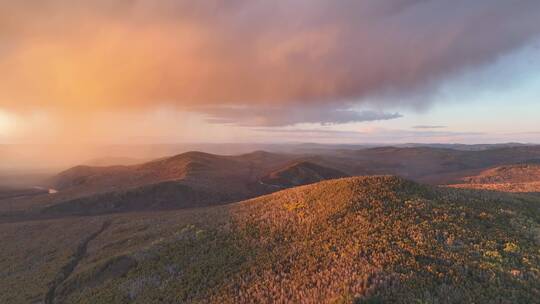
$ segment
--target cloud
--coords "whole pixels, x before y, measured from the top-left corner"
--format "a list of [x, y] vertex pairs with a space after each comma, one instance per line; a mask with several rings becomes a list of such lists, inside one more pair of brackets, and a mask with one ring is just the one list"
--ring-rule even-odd
[[223, 107], [202, 109], [202, 111], [207, 114], [207, 121], [212, 123], [229, 124], [239, 124], [245, 126], [264, 126], [271, 127], [292, 125], [302, 123], [319, 123], [323, 125], [342, 124], [346, 123], [359, 122], [388, 120], [400, 118], [402, 115], [398, 113], [389, 113], [377, 111], [360, 111], [336, 109], [325, 107], [287, 107], [289, 108], [258, 106], [260, 107]]
[[446, 126], [436, 125], [417, 125], [412, 127], [414, 128], [412, 129], [442, 129], [447, 128]]
[[[242, 125], [283, 125], [298, 122], [336, 123], [393, 118], [397, 116], [346, 110], [371, 100], [379, 100], [377, 106], [419, 107], [430, 98], [411, 98], [435, 88], [446, 79], [462, 71], [483, 66], [533, 41], [540, 32], [540, 2], [536, 0], [509, 1], [505, 0], [364, 0], [275, 0], [192, 1], [188, 0], [109, 0], [83, 1], [65, 0], [19, 1], [0, 0], [0, 106], [7, 109], [50, 108], [84, 114], [97, 109], [109, 111], [172, 105], [182, 110], [205, 112], [216, 122], [236, 122]], [[288, 114], [288, 107], [308, 109]], [[263, 118], [262, 111], [278, 108], [286, 110], [272, 110]], [[372, 98], [379, 96], [398, 96], [402, 98]], [[246, 108], [251, 110], [229, 110], [235, 108]]]
[[287, 140], [285, 141], [310, 142], [317, 141], [326, 142], [337, 142], [341, 143], [346, 142], [358, 142], [363, 135], [362, 132], [356, 131], [333, 130], [325, 129], [299, 129], [295, 128], [291, 129], [275, 128], [257, 128], [253, 130], [257, 133], [262, 134], [266, 137], [271, 139], [276, 139], [279, 141]]
[[397, 143], [420, 142], [426, 143], [445, 142], [465, 142], [478, 140], [488, 135], [481, 132], [463, 132], [441, 131], [415, 131], [396, 129], [390, 129], [378, 128], [367, 131], [337, 130], [329, 129], [312, 129], [290, 128], [257, 128], [255, 131], [272, 135], [285, 137], [303, 142], [306, 138], [327, 139], [336, 142], [371, 143]]
[[311, 135], [315, 134], [327, 136], [333, 136], [337, 135], [342, 136], [357, 136], [365, 133], [364, 132], [358, 131], [333, 130], [327, 129], [291, 129], [269, 128], [257, 128], [253, 131], [260, 132], [274, 133], [283, 134], [290, 134], [307, 135]]
[[270, 137], [283, 138], [305, 142], [305, 138], [316, 139], [324, 142], [345, 143], [407, 143], [411, 142], [422, 143], [437, 143], [474, 142], [483, 140], [487, 134], [480, 132], [465, 132], [443, 131], [414, 131], [398, 129], [393, 129], [377, 128], [367, 131], [340, 130], [330, 129], [321, 129], [283, 128], [258, 128], [254, 130], [265, 134]]

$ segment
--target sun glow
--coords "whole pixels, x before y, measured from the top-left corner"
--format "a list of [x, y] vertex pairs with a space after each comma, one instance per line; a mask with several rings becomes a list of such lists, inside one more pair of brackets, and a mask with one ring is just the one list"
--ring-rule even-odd
[[9, 135], [12, 131], [14, 127], [15, 122], [13, 121], [15, 120], [10, 114], [5, 111], [1, 109], [0, 110], [0, 135], [3, 136]]

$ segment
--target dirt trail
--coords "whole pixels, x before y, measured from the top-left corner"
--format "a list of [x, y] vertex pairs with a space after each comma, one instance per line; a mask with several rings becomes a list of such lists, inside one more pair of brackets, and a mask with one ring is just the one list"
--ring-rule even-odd
[[55, 304], [56, 291], [58, 287], [68, 278], [85, 255], [86, 255], [88, 244], [106, 230], [110, 225], [110, 221], [104, 221], [100, 229], [83, 240], [79, 245], [67, 264], [62, 267], [55, 277], [54, 281], [49, 284], [49, 289], [45, 296], [44, 303], [47, 304]]

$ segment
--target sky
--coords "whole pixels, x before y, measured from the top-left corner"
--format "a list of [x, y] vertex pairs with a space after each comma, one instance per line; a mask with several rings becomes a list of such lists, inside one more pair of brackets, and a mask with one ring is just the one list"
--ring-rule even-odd
[[478, 0], [474, 1], [418, 0], [229, 0], [102, 0], [88, 1], [66, 0], [0, 0], [0, 143], [63, 145], [79, 146], [114, 143], [251, 142], [277, 143], [288, 142], [355, 143], [486, 143], [509, 142], [540, 143], [540, 2], [536, 0]]

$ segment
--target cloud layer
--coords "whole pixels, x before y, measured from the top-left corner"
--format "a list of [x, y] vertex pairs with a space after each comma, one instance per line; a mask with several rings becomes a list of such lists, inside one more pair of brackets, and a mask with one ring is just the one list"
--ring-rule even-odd
[[414, 128], [412, 129], [425, 129], [429, 130], [430, 129], [442, 129], [447, 128], [446, 126], [438, 125], [417, 125], [412, 127]]
[[110, 0], [82, 1], [66, 0], [20, 1], [0, 0], [0, 109], [50, 108], [85, 113], [98, 109], [108, 111], [151, 108], [161, 104], [172, 105], [182, 110], [205, 113], [215, 122], [271, 126], [308, 122], [335, 123], [396, 118], [400, 115], [372, 112], [356, 112], [350, 109], [379, 96], [402, 96], [375, 106], [417, 107], [425, 98], [406, 98], [433, 88], [449, 77], [464, 70], [482, 66], [531, 42], [540, 34], [540, 2], [536, 0], [455, 0], [274, 0], [204, 0]]
[[439, 143], [444, 142], [444, 143], [467, 142], [472, 143], [485, 140], [487, 135], [481, 132], [460, 132], [444, 131], [422, 130], [414, 130], [392, 129], [377, 128], [366, 131], [348, 131], [317, 129], [258, 128], [256, 131], [275, 138], [287, 138], [292, 141], [305, 142], [306, 137], [316, 142], [339, 143]]
[[244, 126], [260, 126], [273, 127], [291, 125], [302, 123], [319, 123], [323, 125], [341, 124], [355, 122], [378, 121], [395, 119], [403, 116], [398, 113], [389, 113], [378, 111], [359, 111], [335, 109], [328, 107], [298, 107], [290, 106], [285, 109], [282, 107], [273, 107], [259, 106], [257, 107], [229, 107], [207, 108], [201, 110], [207, 113], [208, 119], [206, 120], [213, 123], [228, 124], [238, 124]]

